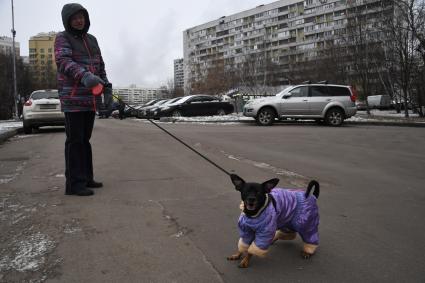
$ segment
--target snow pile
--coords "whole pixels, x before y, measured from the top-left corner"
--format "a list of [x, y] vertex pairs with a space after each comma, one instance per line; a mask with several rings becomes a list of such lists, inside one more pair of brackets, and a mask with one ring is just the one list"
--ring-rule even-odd
[[7, 131], [23, 127], [23, 122], [21, 121], [7, 120], [9, 121], [0, 121], [0, 134]]
[[[396, 112], [396, 110], [385, 110], [371, 109], [370, 112], [371, 116], [384, 117], [402, 118], [406, 117], [405, 116], [404, 110], [399, 113]], [[415, 113], [413, 113], [410, 109], [409, 112], [409, 117], [419, 117], [419, 114]], [[367, 112], [365, 111], [357, 111], [357, 115], [367, 115]]]

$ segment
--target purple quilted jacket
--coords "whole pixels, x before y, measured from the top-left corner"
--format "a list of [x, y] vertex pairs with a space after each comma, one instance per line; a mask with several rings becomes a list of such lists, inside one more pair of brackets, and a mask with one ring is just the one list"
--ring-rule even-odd
[[312, 195], [305, 199], [304, 191], [275, 188], [269, 193], [275, 200], [276, 206], [270, 201], [269, 205], [256, 217], [248, 217], [243, 213], [240, 215], [238, 225], [241, 240], [245, 246], [249, 246], [254, 242], [257, 247], [262, 250], [267, 250], [271, 243], [277, 230], [286, 231], [294, 231], [299, 233], [305, 243], [317, 245], [319, 241], [318, 230], [319, 219], [318, 208], [315, 197]]
[[[54, 47], [55, 51], [55, 58], [57, 66], [57, 78], [59, 95], [63, 112], [96, 111], [96, 104], [100, 103], [99, 99], [95, 100], [95, 97], [91, 94], [91, 89], [87, 88], [81, 83], [81, 79], [85, 73], [89, 71], [98, 76], [108, 83], [106, 75], [104, 62], [96, 38], [92, 35], [87, 33], [90, 25], [89, 15], [86, 9], [79, 4], [73, 3], [65, 5], [62, 11], [62, 18], [65, 29], [66, 30], [57, 34]], [[86, 25], [83, 31], [76, 31], [71, 28], [69, 24], [70, 17], [78, 11], [83, 11], [86, 19]]]

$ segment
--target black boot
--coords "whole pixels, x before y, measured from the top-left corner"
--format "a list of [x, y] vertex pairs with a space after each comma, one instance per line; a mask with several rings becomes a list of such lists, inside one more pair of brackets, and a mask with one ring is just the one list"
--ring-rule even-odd
[[89, 181], [88, 181], [86, 185], [87, 188], [99, 188], [103, 187], [103, 183], [101, 182], [97, 182], [93, 180]]
[[90, 196], [94, 194], [95, 193], [91, 190], [86, 188], [82, 189], [79, 189], [81, 190], [75, 191], [67, 190], [65, 193], [65, 195], [69, 195], [86, 196]]

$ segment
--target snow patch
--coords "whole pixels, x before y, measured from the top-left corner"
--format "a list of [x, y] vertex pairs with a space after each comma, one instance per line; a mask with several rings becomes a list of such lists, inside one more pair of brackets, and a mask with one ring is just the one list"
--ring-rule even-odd
[[22, 162], [24, 163], [18, 165], [16, 168], [14, 173], [12, 174], [8, 174], [0, 175], [0, 184], [6, 184], [14, 180], [17, 176], [21, 175], [20, 174], [23, 170], [26, 164], [26, 162]]
[[55, 248], [55, 242], [48, 236], [39, 232], [38, 233], [28, 236], [23, 240], [15, 244], [13, 248], [14, 254], [14, 259], [7, 255], [0, 260], [0, 271], [5, 271], [13, 269], [19, 272], [36, 271], [46, 261], [45, 256]]

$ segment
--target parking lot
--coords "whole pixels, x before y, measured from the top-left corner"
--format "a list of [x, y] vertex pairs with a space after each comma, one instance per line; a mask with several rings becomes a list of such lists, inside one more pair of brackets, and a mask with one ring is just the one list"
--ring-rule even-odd
[[[292, 282], [422, 282], [425, 277], [425, 265], [421, 259], [425, 247], [423, 243], [425, 206], [423, 169], [425, 165], [425, 132], [423, 128], [401, 127], [382, 127], [349, 124], [338, 128], [309, 124], [282, 123], [271, 127], [259, 127], [252, 124], [210, 124], [172, 123], [161, 125], [230, 172], [234, 172], [248, 180], [260, 182], [275, 177], [280, 178], [280, 187], [302, 188], [313, 178], [321, 182], [320, 209], [320, 246], [316, 255], [309, 261], [302, 260], [299, 254], [302, 241], [277, 242], [266, 259], [253, 259], [250, 269], [238, 269], [236, 263], [226, 261], [226, 257], [235, 251], [238, 238], [236, 223], [238, 218], [240, 197], [227, 176], [145, 120], [128, 120], [105, 119], [97, 120], [92, 140], [96, 177], [106, 185], [90, 198], [63, 196], [63, 153], [64, 133], [62, 129], [44, 130], [29, 136], [18, 136], [0, 146], [1, 165], [0, 202], [2, 206], [0, 281], [11, 282], [46, 280], [50, 282], [132, 282], [136, 281], [165, 282], [276, 282], [284, 280]], [[32, 253], [25, 253], [25, 247], [33, 247]]]

